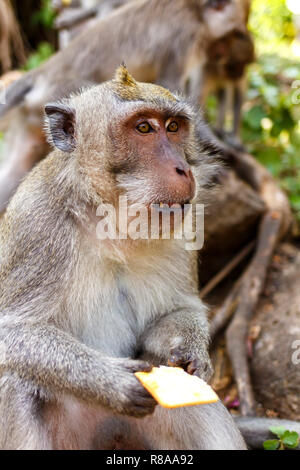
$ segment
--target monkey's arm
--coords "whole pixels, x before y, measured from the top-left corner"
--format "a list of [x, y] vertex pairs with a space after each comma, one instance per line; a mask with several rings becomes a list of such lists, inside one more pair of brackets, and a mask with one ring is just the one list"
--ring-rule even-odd
[[97, 15], [97, 9], [98, 8], [94, 7], [86, 10], [84, 9], [80, 9], [73, 11], [65, 11], [56, 19], [55, 24], [56, 29], [60, 30], [63, 29], [70, 29], [80, 23]]
[[205, 313], [205, 308], [199, 299], [196, 297], [189, 300], [189, 305], [165, 315], [161, 318], [143, 334], [140, 345], [141, 351], [141, 358], [146, 359], [153, 362], [157, 365], [162, 364], [162, 365], [183, 366], [188, 372], [199, 376], [208, 380], [212, 372], [211, 364], [208, 353], [209, 335], [208, 323]]
[[218, 104], [218, 114], [216, 127], [217, 133], [222, 139], [223, 135], [225, 123], [226, 113], [227, 90], [226, 87], [222, 87], [224, 88], [220, 88], [217, 92]]
[[241, 84], [236, 84], [234, 88], [234, 107], [233, 111], [234, 117], [233, 130], [234, 136], [239, 137], [240, 133], [241, 119], [241, 113], [243, 102], [243, 88]]
[[27, 325], [19, 325], [12, 328], [3, 328], [0, 335], [1, 343], [2, 360], [0, 366], [0, 370], [15, 372], [23, 379], [32, 381], [37, 387], [41, 387], [51, 391], [71, 394], [81, 399], [108, 407], [119, 413], [142, 416], [154, 410], [154, 402], [140, 385], [134, 375], [135, 371], [152, 369], [145, 362], [131, 360], [126, 358], [122, 359], [106, 357], [99, 352], [88, 347], [78, 341], [70, 335], [50, 325], [40, 326], [29, 324]]
[[190, 96], [190, 97], [194, 104], [198, 106], [202, 106], [204, 99], [203, 95], [204, 83], [204, 64], [200, 61], [190, 69], [185, 79], [184, 87], [184, 91], [186, 95]]

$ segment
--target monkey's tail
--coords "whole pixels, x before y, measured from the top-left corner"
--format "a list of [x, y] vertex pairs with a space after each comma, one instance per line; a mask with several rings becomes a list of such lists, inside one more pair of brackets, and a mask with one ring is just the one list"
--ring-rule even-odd
[[0, 83], [0, 120], [4, 116], [14, 107], [20, 104], [23, 100], [26, 95], [32, 88], [34, 84], [34, 75], [29, 72], [21, 78], [12, 84], [6, 89], [1, 90], [1, 80]]

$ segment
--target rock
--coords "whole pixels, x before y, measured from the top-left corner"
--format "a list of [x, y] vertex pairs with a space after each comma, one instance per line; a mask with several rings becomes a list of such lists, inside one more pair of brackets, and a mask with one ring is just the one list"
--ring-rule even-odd
[[274, 255], [264, 294], [260, 302], [255, 316], [252, 322], [251, 330], [259, 332], [253, 348], [253, 355], [251, 363], [253, 382], [257, 400], [262, 404], [265, 410], [274, 410], [280, 418], [300, 420], [300, 250], [288, 244], [282, 244]]

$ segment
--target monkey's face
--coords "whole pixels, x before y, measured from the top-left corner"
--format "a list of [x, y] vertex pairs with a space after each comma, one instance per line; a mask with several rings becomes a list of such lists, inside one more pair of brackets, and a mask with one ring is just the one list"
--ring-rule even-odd
[[210, 8], [216, 10], [222, 10], [232, 1], [230, 0], [205, 0], [207, 1], [203, 4], [206, 8]]
[[[125, 196], [129, 205], [142, 205], [150, 214], [154, 206], [175, 206], [184, 215], [184, 206], [194, 200], [197, 191], [193, 171], [201, 167], [201, 151], [195, 135], [196, 124], [194, 111], [185, 101], [159, 86], [136, 82], [124, 68], [120, 68], [114, 80], [88, 90], [81, 95], [72, 97], [67, 103], [50, 105], [45, 108], [48, 116], [52, 143], [60, 150], [70, 154], [70, 161], [75, 162], [78, 174], [77, 184], [82, 187], [92, 205], [97, 206], [101, 203], [110, 204], [117, 208], [121, 196]], [[201, 177], [197, 174], [197, 185], [201, 187]]]
[[130, 203], [143, 203], [150, 208], [151, 204], [178, 205], [182, 206], [190, 202], [195, 196], [196, 189], [195, 180], [190, 166], [188, 162], [186, 149], [190, 136], [190, 123], [184, 115], [173, 114], [171, 109], [162, 111], [149, 107], [145, 104], [140, 104], [136, 110], [117, 123], [113, 121], [109, 127], [112, 145], [113, 158], [109, 159], [108, 166], [109, 172], [115, 175], [116, 189], [126, 194]]

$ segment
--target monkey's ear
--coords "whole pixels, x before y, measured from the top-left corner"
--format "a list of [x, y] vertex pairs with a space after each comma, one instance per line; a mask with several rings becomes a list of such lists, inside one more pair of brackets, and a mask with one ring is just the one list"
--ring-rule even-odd
[[57, 103], [51, 103], [45, 106], [45, 111], [48, 118], [49, 126], [51, 137], [53, 143], [56, 147], [64, 152], [70, 153], [74, 151], [76, 147], [75, 132], [75, 120], [76, 122], [75, 110], [68, 106], [63, 104]]

